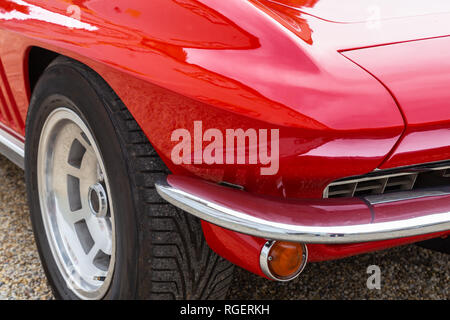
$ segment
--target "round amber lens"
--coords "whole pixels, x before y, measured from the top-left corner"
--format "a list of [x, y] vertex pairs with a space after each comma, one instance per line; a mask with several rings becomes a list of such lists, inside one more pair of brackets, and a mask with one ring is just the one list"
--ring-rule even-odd
[[268, 265], [270, 270], [272, 274], [280, 278], [289, 278], [296, 274], [302, 266], [304, 257], [303, 254], [303, 248], [302, 244], [297, 243], [285, 242], [281, 241], [279, 242], [275, 242], [270, 250], [269, 254]]

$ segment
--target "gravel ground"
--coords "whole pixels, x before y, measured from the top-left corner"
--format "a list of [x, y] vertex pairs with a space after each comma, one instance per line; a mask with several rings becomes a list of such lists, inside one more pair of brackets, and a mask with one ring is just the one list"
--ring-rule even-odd
[[31, 224], [28, 211], [25, 185], [23, 175], [23, 171], [10, 162], [5, 157], [0, 156], [0, 296], [9, 299], [50, 299], [52, 296], [42, 269], [36, 247], [34, 242]]
[[[288, 283], [276, 283], [265, 280], [238, 268], [229, 295], [229, 299], [383, 299], [450, 299], [450, 256], [434, 252], [411, 245], [336, 261], [309, 264], [300, 278]], [[28, 213], [23, 172], [0, 155], [0, 299], [53, 299], [41, 266], [35, 245]], [[366, 271], [369, 265], [378, 265], [381, 270], [381, 290], [369, 290], [366, 286], [368, 275]]]

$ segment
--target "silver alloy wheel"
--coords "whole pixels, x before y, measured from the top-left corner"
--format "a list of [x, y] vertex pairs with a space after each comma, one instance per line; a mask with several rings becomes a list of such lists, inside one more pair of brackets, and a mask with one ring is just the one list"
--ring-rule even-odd
[[73, 111], [67, 108], [58, 108], [49, 115], [43, 127], [39, 144], [37, 170], [38, 185], [41, 211], [47, 238], [55, 261], [68, 287], [81, 299], [101, 299], [105, 295], [109, 288], [114, 270], [116, 241], [115, 234], [114, 215], [108, 180], [101, 154], [89, 129], [80, 117]]

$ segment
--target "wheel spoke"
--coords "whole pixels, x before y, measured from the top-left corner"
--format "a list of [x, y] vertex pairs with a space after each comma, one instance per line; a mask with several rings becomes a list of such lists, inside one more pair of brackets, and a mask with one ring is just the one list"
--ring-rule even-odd
[[87, 153], [91, 154], [95, 159], [96, 157], [96, 155], [94, 150], [92, 146], [89, 141], [85, 140], [87, 139], [87, 137], [82, 135], [84, 134], [80, 131], [75, 137], [81, 145], [85, 148]]
[[65, 216], [67, 216], [67, 221], [73, 225], [81, 221], [81, 220], [85, 220], [89, 219], [90, 215], [91, 215], [90, 211], [85, 208], [83, 208], [79, 210], [74, 212], [71, 212]]
[[96, 277], [98, 277], [102, 278], [105, 273], [105, 271], [102, 266], [102, 262], [108, 261], [109, 263], [109, 255], [105, 254], [101, 248], [99, 247], [101, 246], [94, 245], [94, 246], [91, 250], [87, 255], [87, 256], [86, 260], [90, 262], [90, 264], [95, 271], [94, 272], [91, 280], [101, 280]]
[[66, 173], [66, 175], [70, 175], [74, 177], [80, 178], [80, 177], [82, 173], [80, 169], [78, 168], [76, 168], [67, 163], [66, 163], [62, 165], [61, 171]]
[[111, 255], [112, 245], [112, 240], [110, 236], [111, 231], [109, 230], [109, 226], [105, 218], [97, 218], [93, 216], [86, 220], [89, 230], [94, 241], [96, 246], [106, 254]]
[[95, 257], [98, 253], [99, 250], [101, 250], [99, 246], [96, 244], [94, 244], [94, 245], [88, 253], [87, 256], [87, 261], [90, 261], [88, 262], [93, 263]]

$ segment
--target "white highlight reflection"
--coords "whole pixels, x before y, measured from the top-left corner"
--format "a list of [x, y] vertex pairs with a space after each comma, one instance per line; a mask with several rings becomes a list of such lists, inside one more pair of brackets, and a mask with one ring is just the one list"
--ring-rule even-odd
[[60, 14], [56, 13], [50, 11], [37, 6], [33, 5], [21, 0], [10, 0], [10, 2], [20, 5], [28, 7], [29, 11], [27, 14], [15, 10], [8, 12], [2, 12], [2, 8], [0, 6], [0, 19], [3, 20], [13, 20], [13, 19], [22, 21], [27, 20], [37, 20], [55, 24], [59, 25], [73, 29], [82, 29], [90, 31], [94, 31], [99, 29], [97, 27], [80, 21], [74, 18]]

